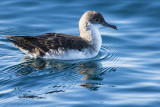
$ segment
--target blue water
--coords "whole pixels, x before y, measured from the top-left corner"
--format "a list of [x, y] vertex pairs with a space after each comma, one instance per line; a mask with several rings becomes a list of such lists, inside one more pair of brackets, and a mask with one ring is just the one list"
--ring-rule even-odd
[[80, 0], [1, 0], [0, 7], [0, 35], [23, 35], [32, 36], [42, 34], [48, 32], [57, 32], [69, 34], [79, 35], [78, 22], [83, 13], [88, 10], [93, 10], [101, 12], [109, 24], [110, 23], [116, 25], [119, 29], [116, 31], [109, 28], [104, 28], [100, 29], [102, 35], [103, 43], [102, 47], [97, 57], [87, 60], [66, 61], [54, 60], [32, 59], [26, 56], [5, 38], [0, 36], [0, 106], [3, 107], [50, 107], [82, 107], [113, 107], [111, 106], [120, 107], [133, 107], [137, 106], [142, 107], [157, 107], [160, 103], [160, 20], [160, 1], [158, 0], [112, 0], [88, 0], [84, 1]]

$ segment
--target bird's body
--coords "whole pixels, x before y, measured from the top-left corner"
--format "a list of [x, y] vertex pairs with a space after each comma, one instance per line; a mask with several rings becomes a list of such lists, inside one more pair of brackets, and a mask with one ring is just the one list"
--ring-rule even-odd
[[27, 55], [31, 56], [32, 57], [41, 57], [46, 58], [61, 59], [65, 60], [72, 59], [80, 59], [89, 58], [93, 57], [97, 55], [100, 49], [102, 42], [101, 36], [98, 29], [100, 27], [103, 25], [104, 26], [113, 27], [111, 28], [117, 29], [114, 25], [110, 25], [107, 23], [105, 21], [103, 17], [100, 13], [93, 11], [87, 11], [81, 18], [79, 22], [80, 36], [70, 35], [59, 33], [46, 33], [42, 35], [34, 36], [5, 36], [8, 37], [8, 41], [9, 40], [23, 52]]
[[7, 36], [11, 39], [8, 39], [23, 52], [27, 55], [31, 56], [32, 57], [42, 57], [46, 58], [63, 59], [72, 59], [76, 58], [76, 55], [78, 58], [78, 54], [81, 55], [82, 58], [85, 58], [85, 55], [90, 53], [86, 52], [88, 50], [93, 51], [93, 50], [89, 43], [83, 39], [79, 36], [62, 34], [60, 33], [46, 33], [46, 34], [35, 36]]

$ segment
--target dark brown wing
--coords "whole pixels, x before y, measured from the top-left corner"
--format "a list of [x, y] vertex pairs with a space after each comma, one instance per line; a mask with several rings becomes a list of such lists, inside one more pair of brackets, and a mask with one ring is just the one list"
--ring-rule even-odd
[[27, 36], [5, 36], [8, 37], [8, 41], [9, 40], [16, 46], [21, 50], [21, 49], [26, 50], [32, 53], [35, 53], [39, 56], [43, 56], [46, 51], [49, 51], [47, 49], [42, 47], [39, 42], [35, 37]]
[[70, 49], [76, 49], [80, 51], [85, 48], [88, 48], [89, 46], [89, 44], [84, 40], [80, 37], [79, 36], [69, 35], [58, 33], [47, 33], [42, 35], [36, 36], [7, 36], [11, 42], [17, 46], [19, 48], [23, 48], [21, 49], [27, 50], [32, 53], [36, 53], [38, 56], [42, 56], [51, 49], [56, 50], [54, 51], [58, 51], [58, 48], [61, 48], [65, 50]]
[[39, 43], [43, 45], [49, 49], [54, 49], [58, 50], [59, 46], [60, 47], [66, 50], [69, 49], [76, 49], [80, 51], [84, 48], [87, 48], [89, 45], [86, 41], [79, 36], [69, 35], [58, 33], [45, 33], [47, 34], [36, 36], [37, 40], [38, 38]]

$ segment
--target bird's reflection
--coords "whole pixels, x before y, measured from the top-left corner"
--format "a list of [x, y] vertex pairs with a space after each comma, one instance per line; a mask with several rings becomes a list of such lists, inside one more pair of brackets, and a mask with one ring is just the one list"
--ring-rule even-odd
[[18, 64], [14, 66], [12, 66], [6, 69], [7, 70], [11, 70], [15, 72], [17, 74], [23, 76], [23, 75], [27, 75], [35, 71], [43, 70], [47, 69], [51, 69], [51, 71], [64, 71], [68, 69], [72, 69], [80, 74], [81, 74], [81, 83], [79, 83], [79, 85], [90, 90], [94, 91], [98, 90], [101, 85], [102, 85], [101, 82], [103, 79], [103, 74], [110, 71], [115, 71], [115, 68], [104, 68], [102, 67], [100, 62], [98, 61], [78, 61], [80, 62], [74, 61], [68, 61], [52, 60], [36, 59], [32, 59], [25, 57], [27, 58], [22, 59], [22, 63]]
[[82, 79], [83, 83], [82, 83], [79, 85], [85, 88], [88, 88], [90, 90], [96, 90], [101, 86], [99, 85], [101, 84], [97, 83], [103, 79], [101, 76], [101, 72], [99, 72], [99, 69], [101, 65], [98, 63], [94, 61], [93, 62], [89, 61], [91, 62], [86, 62], [78, 64], [78, 66], [76, 68], [78, 72], [84, 76]]
[[113, 68], [107, 68], [103, 69], [105, 68], [102, 69], [101, 64], [96, 61], [88, 61], [90, 62], [86, 62], [78, 64], [78, 66], [76, 68], [78, 72], [84, 76], [82, 79], [83, 81], [84, 82], [79, 85], [85, 88], [88, 88], [89, 90], [94, 91], [98, 90], [98, 88], [102, 85], [101, 82], [103, 79], [102, 75], [106, 73], [105, 72], [109, 71], [107, 72], [113, 71]]

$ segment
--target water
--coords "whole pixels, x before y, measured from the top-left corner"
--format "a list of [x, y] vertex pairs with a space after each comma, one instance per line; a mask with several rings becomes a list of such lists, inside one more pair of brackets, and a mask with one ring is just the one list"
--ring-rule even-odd
[[88, 1], [60, 0], [22, 0], [1, 0], [0, 7], [0, 35], [28, 35], [32, 36], [42, 34], [48, 32], [57, 32], [69, 34], [79, 35], [78, 24], [79, 19], [84, 12], [88, 10], [95, 10], [101, 12], [107, 21], [117, 26], [118, 30], [117, 31], [107, 28], [102, 28], [101, 31], [103, 41], [103, 45], [97, 57], [87, 60], [68, 61], [33, 59], [27, 57], [4, 37], [0, 37], [0, 107], [25, 107], [29, 106], [46, 107], [50, 106], [55, 107], [59, 106], [64, 107], [104, 107], [108, 106], [110, 107], [114, 106], [119, 107], [131, 106], [148, 107], [157, 107], [160, 102], [160, 42], [159, 33], [160, 35], [160, 16], [159, 12], [160, 8], [160, 1], [156, 0], [152, 1], [146, 0], [133, 0], [135, 1], [127, 0], [120, 1], [114, 0], [96, 0]]

